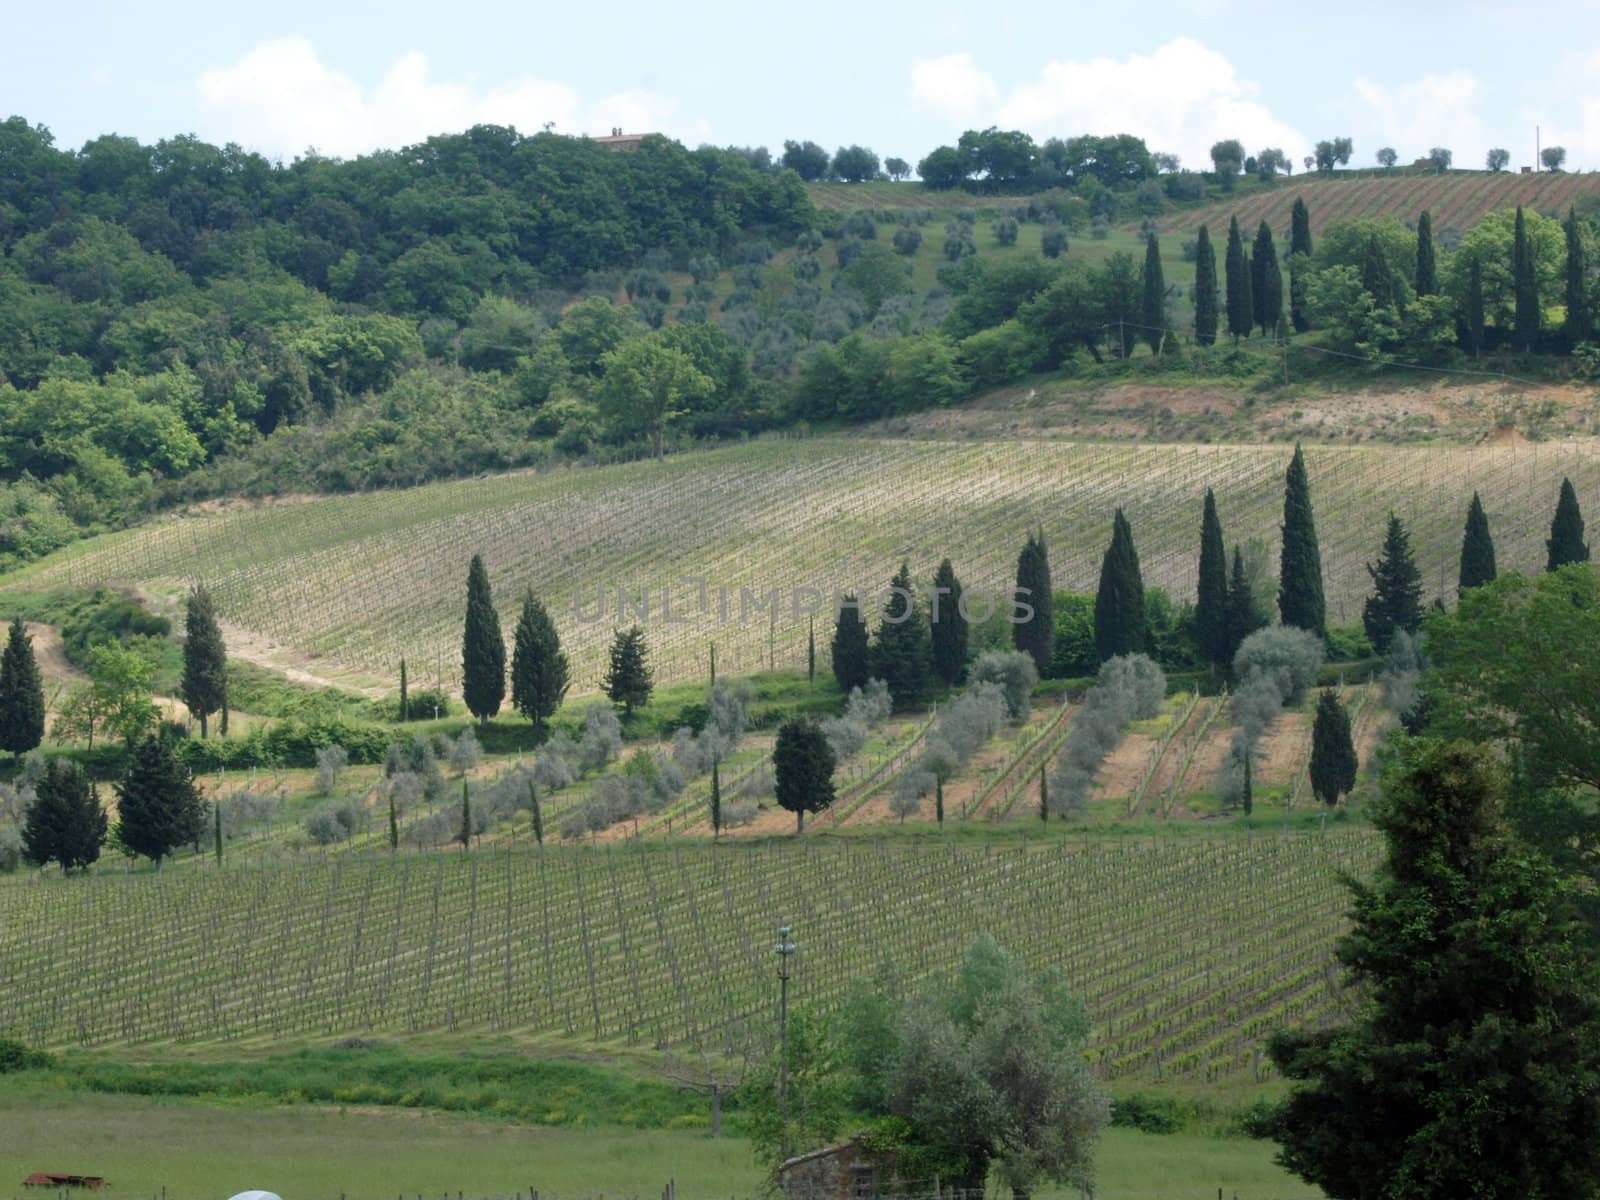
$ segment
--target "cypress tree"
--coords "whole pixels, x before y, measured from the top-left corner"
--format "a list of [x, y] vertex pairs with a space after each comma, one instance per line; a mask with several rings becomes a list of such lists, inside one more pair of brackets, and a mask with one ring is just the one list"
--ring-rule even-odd
[[1046, 676], [1053, 655], [1054, 638], [1053, 594], [1047, 548], [1041, 528], [1030, 534], [1018, 560], [1016, 579], [1016, 597], [1032, 609], [1027, 621], [1018, 621], [1012, 625], [1013, 641], [1016, 648], [1031, 655], [1041, 677]]
[[1244, 252], [1237, 216], [1231, 218], [1225, 261], [1225, 278], [1228, 332], [1234, 337], [1235, 342], [1248, 335], [1253, 325], [1254, 311], [1251, 288], [1250, 267]]
[[1231, 575], [1228, 588], [1227, 613], [1227, 639], [1224, 663], [1230, 663], [1244, 639], [1262, 626], [1256, 608], [1255, 599], [1240, 548], [1236, 546], [1233, 553]]
[[1497, 574], [1494, 546], [1486, 515], [1477, 492], [1475, 492], [1468, 513], [1460, 557], [1459, 588], [1461, 592], [1493, 581]]
[[969, 636], [968, 623], [961, 612], [962, 585], [955, 574], [950, 559], [942, 560], [934, 579], [935, 608], [930, 613], [933, 669], [936, 676], [949, 687], [958, 684], [965, 667], [968, 654]]
[[464, 851], [470, 847], [471, 833], [471, 815], [470, 798], [468, 781], [463, 777], [462, 786], [461, 825], [457, 840], [462, 844]]
[[616, 630], [609, 654], [608, 667], [602, 681], [605, 694], [615, 704], [623, 704], [625, 715], [631, 715], [634, 709], [647, 703], [653, 690], [653, 678], [648, 663], [648, 653], [642, 629], [636, 625], [626, 630]]
[[406, 660], [402, 657], [399, 664], [399, 690], [398, 719], [401, 724], [409, 720], [408, 682]]
[[1431, 224], [1431, 214], [1426, 210], [1421, 213], [1418, 221], [1416, 262], [1414, 282], [1416, 295], [1420, 296], [1436, 294], [1438, 290], [1436, 263]]
[[1214, 344], [1219, 326], [1218, 311], [1218, 295], [1215, 254], [1206, 225], [1202, 225], [1198, 231], [1194, 293], [1194, 327], [1196, 344], [1207, 346]]
[[1414, 559], [1403, 523], [1391, 512], [1389, 516], [1384, 544], [1377, 563], [1366, 567], [1374, 585], [1374, 593], [1364, 602], [1363, 625], [1369, 640], [1378, 653], [1384, 654], [1396, 629], [1415, 634], [1420, 628], [1423, 616], [1421, 597], [1421, 576]]
[[216, 860], [220, 866], [223, 859], [223, 835], [219, 801], [213, 800], [214, 847]]
[[1576, 494], [1570, 479], [1564, 477], [1547, 545], [1548, 555], [1547, 570], [1552, 572], [1572, 563], [1585, 563], [1589, 561], [1589, 548], [1583, 540], [1584, 524]]
[[814, 685], [816, 668], [815, 621], [813, 615], [808, 622], [807, 671], [808, 685]]
[[1527, 236], [1523, 208], [1518, 206], [1515, 219], [1513, 251], [1513, 279], [1515, 300], [1513, 338], [1516, 349], [1526, 352], [1534, 347], [1540, 331], [1541, 315], [1534, 257]]
[[391, 788], [388, 793], [388, 828], [391, 851], [397, 850], [399, 842], [396, 806]]
[[163, 858], [176, 848], [197, 841], [204, 824], [203, 802], [188, 769], [177, 759], [168, 733], [143, 738], [134, 750], [127, 771], [118, 786], [118, 835], [124, 847], [153, 860], [159, 870]]
[[1047, 823], [1049, 810], [1049, 797], [1046, 764], [1041, 763], [1038, 774], [1039, 786], [1039, 810], [1041, 822]]
[[1391, 307], [1403, 316], [1404, 305], [1398, 281], [1379, 240], [1375, 234], [1369, 238], [1364, 257], [1362, 271], [1362, 285], [1378, 307]]
[[1293, 327], [1297, 332], [1303, 332], [1310, 328], [1305, 277], [1312, 252], [1312, 238], [1309, 221], [1309, 213], [1303, 197], [1297, 197], [1292, 207], [1289, 262], [1290, 276], [1290, 316]]
[[1153, 354], [1159, 354], [1167, 325], [1165, 304], [1166, 288], [1160, 256], [1158, 236], [1153, 232], [1146, 238], [1146, 250], [1142, 281], [1141, 321], [1145, 328], [1143, 332]]
[[1566, 313], [1564, 332], [1569, 346], [1573, 347], [1590, 340], [1593, 334], [1593, 321], [1586, 277], [1586, 264], [1580, 228], [1573, 209], [1570, 207], [1564, 226], [1566, 237], [1566, 274], [1565, 291]]
[[556, 628], [544, 605], [529, 590], [524, 593], [521, 611], [514, 636], [511, 676], [511, 693], [514, 707], [532, 722], [536, 738], [542, 738], [547, 721], [558, 709], [570, 685], [568, 660], [561, 648]]
[[200, 723], [202, 739], [207, 736], [208, 717], [223, 706], [226, 690], [226, 651], [210, 595], [203, 585], [196, 585], [189, 594], [186, 604], [182, 678], [180, 686], [180, 697]]
[[492, 599], [488, 577], [480, 555], [474, 555], [469, 566], [466, 612], [463, 636], [463, 698], [468, 710], [483, 724], [497, 714], [505, 695], [505, 650], [502, 627]]
[[708, 687], [714, 687], [716, 680], [716, 664], [715, 643], [711, 641], [708, 645], [709, 655], [709, 674]]
[[0, 749], [10, 751], [19, 764], [22, 755], [38, 747], [43, 739], [45, 724], [45, 706], [41, 676], [33, 652], [31, 638], [19, 616], [10, 625], [6, 645], [0, 657]]
[[1479, 257], [1474, 253], [1469, 268], [1466, 328], [1469, 348], [1475, 356], [1480, 354], [1484, 343], [1486, 319], [1481, 264]]
[[1230, 659], [1228, 566], [1222, 530], [1213, 492], [1209, 487], [1204, 500], [1198, 572], [1197, 599], [1195, 613], [1196, 636], [1202, 658], [1213, 665], [1225, 665]]
[[528, 784], [530, 805], [530, 813], [534, 836], [538, 845], [542, 846], [543, 838], [542, 810], [538, 796], [535, 782], [530, 779]]
[[821, 811], [831, 805], [835, 798], [833, 776], [835, 761], [833, 753], [817, 724], [809, 720], [791, 719], [779, 728], [773, 755], [775, 797], [779, 806], [797, 815], [797, 833], [802, 832], [806, 813]]
[[907, 564], [905, 562], [891, 582], [891, 595], [869, 653], [872, 675], [886, 683], [894, 705], [901, 709], [914, 707], [924, 699], [928, 690], [932, 669], [932, 651], [928, 623], [914, 597]]
[[1331, 807], [1354, 787], [1357, 778], [1358, 764], [1348, 712], [1338, 699], [1333, 688], [1323, 689], [1314, 720], [1309, 772], [1313, 792], [1323, 803]]
[[710, 799], [710, 817], [713, 830], [714, 840], [719, 838], [722, 825], [722, 812], [720, 790], [719, 759], [714, 754], [712, 765], [712, 777]]
[[1243, 813], [1247, 818], [1253, 814], [1253, 786], [1252, 749], [1247, 745], [1243, 751], [1243, 776], [1241, 794], [1241, 805]]
[[854, 688], [864, 686], [870, 677], [869, 638], [867, 627], [861, 613], [859, 602], [854, 595], [845, 595], [838, 611], [835, 631], [831, 645], [832, 670], [840, 690], [847, 694]]
[[1307, 472], [1301, 447], [1298, 443], [1286, 476], [1280, 582], [1278, 601], [1282, 623], [1325, 636], [1325, 605], [1320, 553], [1314, 522]]
[[1145, 652], [1148, 640], [1147, 618], [1140, 567], [1129, 524], [1119, 507], [1114, 514], [1112, 539], [1103, 559], [1094, 612], [1095, 639], [1097, 655], [1101, 662], [1116, 656]]
[[87, 774], [74, 762], [51, 758], [35, 787], [35, 798], [26, 815], [21, 833], [28, 862], [41, 866], [53, 861], [60, 865], [64, 873], [86, 867], [97, 860], [107, 831], [107, 818]]
[[1251, 261], [1251, 291], [1253, 320], [1265, 334], [1278, 320], [1282, 307], [1282, 278], [1272, 230], [1266, 221], [1261, 220], [1252, 248]]

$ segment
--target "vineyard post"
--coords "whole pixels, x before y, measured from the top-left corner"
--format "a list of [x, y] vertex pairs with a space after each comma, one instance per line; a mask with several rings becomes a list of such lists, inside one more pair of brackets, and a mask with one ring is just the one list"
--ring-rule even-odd
[[779, 928], [780, 939], [773, 947], [779, 956], [780, 1006], [779, 1014], [780, 1032], [780, 1048], [778, 1094], [781, 1121], [783, 1129], [781, 1151], [785, 1160], [790, 1156], [787, 1093], [788, 1072], [787, 1053], [787, 998], [789, 975], [788, 965], [789, 957], [796, 952], [796, 944], [790, 940], [791, 926], [785, 925]]

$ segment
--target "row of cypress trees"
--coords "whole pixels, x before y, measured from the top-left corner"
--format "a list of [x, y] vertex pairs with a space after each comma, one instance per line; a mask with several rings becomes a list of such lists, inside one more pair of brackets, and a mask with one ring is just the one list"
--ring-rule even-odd
[[[542, 736], [548, 720], [557, 711], [571, 683], [569, 665], [554, 624], [544, 604], [528, 589], [524, 593], [513, 641], [510, 675], [512, 706], [532, 723], [536, 736]], [[483, 724], [498, 714], [506, 695], [506, 650], [502, 628], [481, 555], [474, 555], [469, 565], [462, 647], [462, 697], [470, 713]]]

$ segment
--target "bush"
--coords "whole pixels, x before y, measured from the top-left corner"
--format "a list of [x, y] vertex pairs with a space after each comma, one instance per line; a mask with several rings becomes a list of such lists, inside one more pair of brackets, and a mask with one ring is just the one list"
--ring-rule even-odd
[[1155, 1134], [1172, 1134], [1180, 1131], [1188, 1114], [1184, 1105], [1174, 1097], [1141, 1093], [1136, 1093], [1113, 1099], [1110, 1122], [1112, 1126], [1137, 1129], [1143, 1132]]
[[0, 1074], [29, 1070], [49, 1068], [55, 1060], [46, 1052], [35, 1050], [18, 1041], [12, 1039], [0, 1038]]
[[345, 799], [326, 804], [314, 811], [306, 818], [305, 829], [310, 839], [319, 845], [325, 846], [348, 840], [361, 824], [363, 814], [354, 801]]
[[23, 861], [23, 845], [18, 829], [8, 824], [0, 826], [0, 874], [9, 874], [15, 872]]
[[317, 772], [316, 785], [317, 792], [324, 795], [332, 792], [336, 786], [339, 773], [348, 761], [348, 755], [342, 746], [334, 745], [316, 749], [315, 758]]
[[[409, 692], [407, 701], [408, 711], [412, 720], [427, 720], [443, 718], [454, 714], [449, 694], [437, 689], [419, 689]], [[395, 702], [394, 715], [398, 719], [398, 697]]]
[[1014, 721], [1025, 721], [1030, 711], [1031, 694], [1038, 681], [1038, 674], [1031, 655], [1020, 651], [988, 651], [981, 655], [969, 669], [968, 678], [971, 683], [991, 683], [999, 687], [1004, 697], [1010, 719]]
[[1303, 700], [1307, 689], [1313, 684], [1324, 657], [1324, 641], [1311, 632], [1287, 626], [1275, 626], [1259, 630], [1244, 639], [1235, 655], [1233, 667], [1235, 679], [1247, 679], [1253, 668], [1259, 670], [1277, 685], [1282, 703], [1288, 706], [1298, 706]]

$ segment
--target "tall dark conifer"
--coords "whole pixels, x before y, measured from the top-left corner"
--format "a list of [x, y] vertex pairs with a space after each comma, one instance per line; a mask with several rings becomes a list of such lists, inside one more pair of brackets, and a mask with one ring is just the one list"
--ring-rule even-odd
[[1436, 263], [1430, 213], [1425, 210], [1420, 215], [1418, 220], [1416, 262], [1414, 277], [1414, 290], [1418, 296], [1437, 294], [1438, 288]]
[[1354, 788], [1358, 772], [1358, 763], [1348, 712], [1338, 699], [1335, 688], [1326, 688], [1322, 692], [1314, 720], [1309, 772], [1313, 793], [1326, 805], [1331, 806]]
[[932, 655], [934, 674], [948, 686], [956, 686], [966, 666], [969, 641], [969, 626], [961, 611], [962, 586], [947, 557], [941, 563], [934, 577], [935, 606], [930, 612]]
[[926, 697], [932, 674], [932, 649], [927, 618], [916, 602], [907, 564], [902, 562], [902, 567], [890, 584], [891, 596], [885, 605], [881, 623], [870, 648], [869, 658], [873, 676], [885, 681], [896, 709], [914, 708]]
[[625, 715], [631, 715], [635, 708], [647, 704], [653, 690], [653, 675], [648, 663], [648, 650], [642, 629], [636, 625], [626, 630], [616, 630], [610, 650], [607, 669], [602, 680], [602, 686], [608, 698], [615, 704], [623, 705]]
[[195, 585], [186, 600], [182, 674], [180, 694], [191, 714], [200, 721], [202, 739], [207, 736], [209, 716], [222, 708], [226, 698], [226, 652], [211, 596], [203, 585]]
[[1213, 492], [1208, 487], [1203, 507], [1195, 617], [1196, 637], [1201, 655], [1205, 661], [1217, 666], [1226, 665], [1230, 658], [1228, 627], [1228, 567], [1223, 535]]
[[1231, 218], [1225, 261], [1225, 278], [1228, 331], [1236, 341], [1250, 333], [1254, 317], [1249, 261], [1246, 256], [1236, 216]]
[[1420, 628], [1423, 616], [1421, 596], [1421, 576], [1414, 559], [1403, 523], [1391, 512], [1388, 519], [1385, 540], [1377, 562], [1366, 567], [1374, 586], [1374, 592], [1364, 603], [1362, 620], [1368, 639], [1379, 654], [1385, 653], [1395, 632], [1401, 630], [1414, 635]]
[[1141, 571], [1129, 524], [1119, 507], [1114, 514], [1112, 539], [1103, 559], [1094, 611], [1095, 642], [1098, 658], [1103, 662], [1112, 657], [1145, 652], [1148, 645], [1148, 627]]
[[402, 724], [409, 720], [409, 703], [407, 665], [405, 660], [402, 656], [399, 665], [399, 686], [398, 719]]
[[558, 633], [544, 605], [534, 595], [531, 590], [526, 591], [514, 636], [511, 672], [511, 694], [514, 707], [532, 722], [536, 737], [542, 737], [547, 721], [558, 709], [570, 685], [568, 660], [561, 648]]
[[781, 807], [797, 816], [797, 833], [802, 832], [805, 814], [822, 811], [833, 804], [835, 797], [833, 774], [836, 765], [834, 755], [818, 724], [809, 720], [791, 719], [779, 727], [773, 757], [775, 799]]
[[1378, 307], [1390, 307], [1403, 316], [1404, 304], [1399, 282], [1378, 238], [1375, 233], [1369, 238], [1362, 264], [1362, 286]]
[[1289, 255], [1290, 287], [1290, 318], [1295, 331], [1303, 332], [1310, 328], [1307, 294], [1307, 275], [1313, 246], [1308, 210], [1303, 197], [1297, 197], [1292, 210]]
[[1265, 334], [1274, 329], [1282, 309], [1282, 277], [1273, 234], [1269, 223], [1261, 220], [1251, 251], [1251, 293], [1252, 315], [1254, 322]]
[[1244, 639], [1261, 627], [1262, 623], [1240, 548], [1235, 545], [1228, 589], [1226, 663], [1230, 664]]
[[1218, 311], [1218, 293], [1215, 252], [1206, 226], [1201, 225], [1197, 238], [1194, 297], [1194, 333], [1196, 342], [1204, 347], [1214, 344], [1219, 326]]
[[1041, 678], [1047, 674], [1054, 647], [1053, 593], [1047, 549], [1041, 528], [1030, 535], [1018, 559], [1016, 583], [1018, 601], [1031, 607], [1030, 619], [1013, 624], [1013, 641], [1017, 649], [1031, 654]]
[[34, 800], [25, 815], [22, 836], [26, 859], [35, 865], [57, 862], [65, 873], [87, 867], [98, 859], [108, 826], [107, 818], [86, 772], [74, 762], [52, 757], [36, 784]]
[[856, 596], [846, 594], [838, 610], [835, 631], [831, 645], [832, 670], [839, 688], [846, 693], [854, 688], [864, 686], [870, 677], [869, 634]]
[[1301, 447], [1297, 444], [1286, 478], [1280, 581], [1278, 603], [1283, 624], [1307, 630], [1321, 636], [1326, 634], [1325, 602], [1320, 554], [1311, 502], [1308, 477]]
[[1475, 491], [1468, 512], [1460, 557], [1459, 588], [1461, 592], [1493, 581], [1497, 575], [1495, 549], [1485, 511]]
[[1547, 571], [1554, 571], [1565, 565], [1588, 562], [1590, 557], [1589, 549], [1584, 540], [1584, 524], [1575, 490], [1569, 478], [1563, 478], [1548, 544]]
[[6, 645], [0, 657], [0, 750], [10, 751], [16, 760], [41, 744], [44, 735], [46, 707], [42, 687], [42, 678], [33, 653], [31, 638], [21, 618], [14, 618], [9, 628]]
[[720, 782], [720, 764], [718, 758], [714, 755], [712, 763], [712, 778], [709, 804], [710, 808], [710, 818], [713, 831], [714, 840], [719, 839], [722, 826], [722, 812]]
[[1469, 266], [1467, 308], [1465, 320], [1468, 348], [1475, 356], [1481, 354], [1484, 343], [1486, 323], [1481, 261], [1474, 253]]
[[469, 567], [466, 610], [463, 635], [463, 698], [468, 710], [484, 724], [498, 713], [505, 696], [506, 661], [503, 633], [498, 615], [492, 600], [489, 581], [481, 556], [474, 554]]
[[1515, 217], [1512, 270], [1515, 301], [1513, 331], [1513, 342], [1516, 349], [1526, 352], [1532, 350], [1538, 339], [1542, 317], [1539, 300], [1535, 259], [1527, 235], [1523, 208], [1518, 206]]
[[1166, 288], [1157, 235], [1153, 232], [1147, 237], [1142, 279], [1141, 312], [1142, 332], [1154, 355], [1160, 353], [1167, 326], [1165, 303]]
[[197, 842], [203, 830], [205, 816], [201, 796], [187, 767], [178, 760], [168, 733], [146, 737], [135, 748], [122, 781], [118, 784], [118, 836], [123, 845], [133, 852], [151, 858], [159, 870], [162, 860], [177, 847]]
[[1586, 272], [1585, 256], [1580, 227], [1574, 210], [1570, 208], [1564, 226], [1566, 238], [1566, 262], [1565, 293], [1566, 313], [1564, 332], [1569, 347], [1576, 346], [1591, 339], [1593, 335], [1593, 317]]

